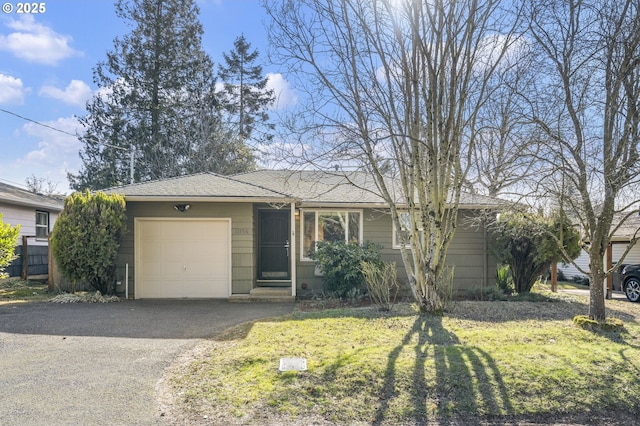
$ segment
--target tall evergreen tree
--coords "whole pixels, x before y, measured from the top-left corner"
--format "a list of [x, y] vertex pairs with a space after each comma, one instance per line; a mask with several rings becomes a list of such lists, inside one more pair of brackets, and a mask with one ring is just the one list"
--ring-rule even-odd
[[231, 121], [235, 123], [237, 129], [237, 133], [241, 139], [253, 139], [257, 141], [269, 141], [272, 137], [269, 131], [273, 129], [273, 125], [268, 124], [269, 117], [267, 113], [268, 108], [275, 100], [274, 90], [267, 90], [268, 78], [263, 76], [262, 65], [255, 63], [260, 53], [256, 50], [251, 51], [251, 44], [242, 35], [234, 41], [234, 49], [227, 53], [223, 53], [225, 64], [220, 66], [218, 75], [224, 84], [224, 88], [221, 93], [225, 110], [232, 116]]
[[[220, 109], [216, 100], [214, 66], [210, 56], [201, 48], [202, 26], [198, 19], [199, 11], [195, 0], [118, 0], [115, 13], [132, 28], [130, 33], [114, 40], [113, 49], [107, 53], [107, 59], [94, 67], [94, 81], [100, 88], [87, 106], [87, 115], [81, 119], [86, 131], [80, 138], [84, 145], [80, 153], [84, 165], [77, 175], [68, 174], [73, 189], [102, 188], [130, 182], [131, 150], [135, 152], [134, 181], [142, 181], [170, 177], [198, 171], [215, 170], [217, 164], [225, 160], [204, 162], [200, 158], [205, 147], [225, 133]], [[241, 149], [241, 155], [248, 155], [246, 163], [249, 168], [254, 164], [251, 152]]]

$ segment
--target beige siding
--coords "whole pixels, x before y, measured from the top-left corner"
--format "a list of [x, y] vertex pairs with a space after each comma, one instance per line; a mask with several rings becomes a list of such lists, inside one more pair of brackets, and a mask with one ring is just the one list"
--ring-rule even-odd
[[121, 294], [125, 292], [124, 286], [125, 278], [125, 264], [129, 264], [129, 295], [133, 295], [135, 286], [134, 237], [134, 218], [156, 217], [165, 218], [231, 218], [232, 228], [232, 294], [239, 294], [248, 293], [253, 285], [253, 279], [255, 275], [253, 237], [254, 233], [253, 208], [251, 203], [190, 203], [191, 207], [187, 212], [181, 213], [172, 208], [175, 203], [155, 202], [127, 202], [127, 231], [122, 240], [118, 261], [118, 279], [122, 284], [117, 288], [117, 292]]

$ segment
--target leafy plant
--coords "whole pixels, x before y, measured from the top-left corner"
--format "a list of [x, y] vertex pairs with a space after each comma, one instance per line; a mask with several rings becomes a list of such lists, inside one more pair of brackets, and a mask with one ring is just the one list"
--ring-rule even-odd
[[558, 269], [557, 272], [557, 280], [560, 281], [567, 281], [567, 277], [565, 275], [563, 270], [562, 269]]
[[65, 200], [64, 210], [57, 219], [52, 236], [53, 252], [57, 262], [64, 275], [74, 282], [85, 281], [103, 294], [112, 294], [115, 282], [115, 261], [117, 257], [121, 236], [125, 229], [125, 202], [123, 197], [119, 195], [110, 195], [100, 192], [92, 194], [88, 191], [84, 193], [74, 193]]
[[2, 215], [0, 212], [0, 278], [4, 278], [7, 274], [3, 270], [13, 262], [17, 257], [14, 253], [14, 251], [19, 233], [20, 225], [12, 226], [6, 223], [2, 219]]
[[589, 286], [590, 284], [590, 282], [589, 277], [584, 276], [580, 275], [574, 275], [571, 280], [572, 281], [577, 284], [582, 285]]
[[352, 242], [348, 243], [341, 241], [322, 241], [317, 243], [316, 250], [310, 254], [311, 259], [317, 261], [320, 269], [323, 273], [323, 280], [328, 290], [335, 293], [341, 297], [346, 296], [353, 289], [361, 289], [365, 287], [365, 280], [360, 266], [362, 262], [371, 262], [375, 264], [380, 264], [381, 260], [378, 246], [374, 243], [368, 242], [362, 245]]
[[504, 294], [509, 295], [513, 294], [514, 290], [513, 278], [510, 270], [509, 265], [503, 265], [498, 268], [497, 272], [496, 281], [496, 285]]
[[495, 251], [498, 260], [509, 266], [512, 276], [516, 293], [529, 292], [539, 276], [548, 271], [552, 261], [559, 261], [570, 262], [580, 254], [579, 234], [571, 225], [566, 217], [545, 218], [540, 216], [518, 213], [508, 213], [502, 215], [494, 224]]
[[399, 289], [399, 285], [397, 279], [397, 266], [395, 262], [371, 262], [363, 261], [361, 264], [361, 269], [365, 279], [370, 298], [378, 307], [382, 311], [390, 311], [395, 303]]

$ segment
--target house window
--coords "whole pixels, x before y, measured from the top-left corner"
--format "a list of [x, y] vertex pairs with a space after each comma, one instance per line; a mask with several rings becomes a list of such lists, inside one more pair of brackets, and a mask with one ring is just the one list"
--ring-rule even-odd
[[309, 255], [315, 248], [315, 242], [322, 241], [341, 241], [362, 243], [362, 211], [336, 211], [314, 210], [304, 210], [302, 213], [302, 245], [301, 258], [304, 260], [310, 260]]
[[395, 224], [392, 220], [392, 233], [393, 249], [400, 249], [403, 245], [408, 248], [410, 248], [411, 226], [411, 217], [409, 212], [399, 212], [399, 220], [401, 229], [398, 233]]
[[41, 211], [36, 211], [36, 222], [35, 226], [36, 232], [36, 238], [47, 238], [49, 234], [49, 212]]

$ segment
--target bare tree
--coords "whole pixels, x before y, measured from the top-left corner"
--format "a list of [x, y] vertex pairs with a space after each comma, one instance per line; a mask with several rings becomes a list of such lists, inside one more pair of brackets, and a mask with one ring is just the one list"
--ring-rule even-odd
[[640, 0], [568, 0], [563, 2], [532, 0], [529, 3], [530, 33], [539, 50], [537, 56], [541, 64], [539, 89], [530, 100], [533, 107], [533, 118], [550, 142], [545, 147], [545, 155], [539, 157], [552, 167], [551, 179], [560, 190], [556, 193], [561, 199], [556, 202], [576, 217], [582, 227], [590, 260], [589, 271], [591, 280], [589, 317], [598, 320], [605, 320], [604, 281], [613, 270], [606, 270], [603, 259], [616, 226], [611, 226], [615, 215], [622, 212], [622, 221], [637, 212], [633, 208], [640, 200], [632, 191], [638, 180], [638, 151], [640, 115], [638, 109], [640, 102]]
[[57, 188], [58, 184], [54, 182], [47, 178], [37, 177], [34, 173], [25, 179], [26, 186], [29, 191], [37, 194], [41, 194], [49, 196], [57, 195]]
[[529, 193], [528, 182], [530, 177], [539, 170], [539, 163], [536, 159], [540, 146], [540, 133], [527, 115], [527, 103], [520, 92], [535, 79], [532, 64], [533, 57], [528, 46], [522, 42], [519, 47], [513, 49], [512, 53], [505, 58], [508, 65], [500, 67], [492, 78], [495, 89], [479, 113], [479, 129], [472, 151], [470, 169], [468, 178], [470, 190], [491, 196], [508, 195], [517, 200]]
[[445, 262], [447, 250], [455, 231], [461, 193], [471, 159], [472, 148], [478, 136], [478, 115], [492, 91], [491, 78], [516, 40], [513, 32], [519, 17], [493, 0], [452, 0], [448, 1], [400, 0], [284, 0], [280, 3], [264, 2], [272, 21], [269, 38], [284, 63], [290, 66], [290, 76], [301, 76], [305, 82], [295, 88], [309, 94], [306, 108], [295, 118], [299, 129], [306, 130], [313, 139], [303, 141], [298, 151], [310, 154], [309, 160], [330, 164], [347, 164], [370, 172], [374, 177], [380, 193], [389, 205], [396, 229], [401, 230], [401, 214], [406, 211], [411, 219], [407, 243], [410, 248], [402, 245], [401, 254], [413, 295], [423, 312], [444, 309], [440, 290], [451, 276]]

